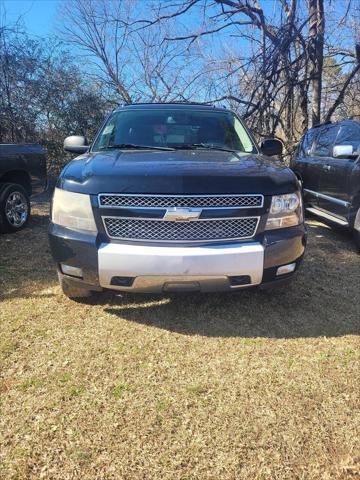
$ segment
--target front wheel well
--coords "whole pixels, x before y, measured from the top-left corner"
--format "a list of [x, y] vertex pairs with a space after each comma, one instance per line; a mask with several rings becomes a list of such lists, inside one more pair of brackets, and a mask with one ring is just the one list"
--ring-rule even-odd
[[28, 173], [22, 170], [14, 170], [6, 173], [0, 178], [0, 183], [13, 183], [20, 184], [25, 190], [28, 194], [30, 196], [32, 192], [31, 183], [31, 179]]
[[352, 210], [356, 210], [360, 208], [360, 191], [359, 191], [352, 196], [351, 205]]
[[295, 171], [294, 173], [299, 182], [301, 186], [303, 185], [303, 181], [301, 175], [297, 172]]
[[349, 213], [349, 222], [352, 227], [354, 227], [355, 220], [357, 213], [360, 208], [360, 190], [359, 192], [355, 194], [352, 198]]

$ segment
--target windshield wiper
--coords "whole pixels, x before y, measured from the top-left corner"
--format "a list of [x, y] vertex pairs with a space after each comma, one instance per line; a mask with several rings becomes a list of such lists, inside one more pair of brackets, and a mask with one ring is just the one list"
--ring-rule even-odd
[[145, 145], [140, 145], [128, 143], [124, 143], [122, 144], [114, 144], [102, 147], [100, 147], [100, 150], [115, 149], [142, 149], [159, 150], [172, 151], [175, 149], [168, 147], [155, 146]]
[[236, 150], [224, 147], [212, 145], [213, 144], [199, 143], [195, 143], [191, 144], [187, 144], [179, 145], [174, 148], [179, 149], [191, 149], [202, 148], [212, 150], [224, 151], [234, 153], [236, 153]]

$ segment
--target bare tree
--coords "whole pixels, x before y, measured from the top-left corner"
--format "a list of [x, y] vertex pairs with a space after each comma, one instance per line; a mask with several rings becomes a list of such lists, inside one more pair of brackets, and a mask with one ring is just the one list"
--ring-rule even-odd
[[311, 125], [344, 115], [359, 115], [360, 49], [360, 6], [351, 0], [335, 4], [330, 0], [279, 0], [272, 2], [257, 0], [167, 0], [161, 3], [150, 0], [64, 0], [61, 7], [63, 13], [60, 28], [72, 54], [66, 53], [62, 45], [54, 38], [49, 42], [29, 38], [20, 23], [11, 27], [2, 22], [0, 28], [0, 139], [8, 141], [40, 139], [52, 149], [55, 160], [63, 135], [77, 131], [91, 137], [106, 109], [119, 102], [195, 100], [226, 103], [241, 114], [258, 137], [275, 136], [284, 140], [287, 152], [291, 152], [299, 138]]
[[324, 5], [323, 0], [309, 0], [309, 32], [308, 45], [310, 68], [310, 73], [312, 89], [311, 92], [312, 96], [311, 101], [312, 109], [311, 121], [312, 119], [312, 126], [320, 123], [321, 115], [322, 76], [323, 72], [324, 46], [325, 16], [324, 18]]
[[64, 137], [72, 133], [80, 133], [90, 138], [94, 135], [105, 113], [110, 107], [111, 103], [100, 93], [104, 91], [103, 85], [99, 89], [97, 84], [84, 81], [83, 76], [69, 55], [58, 42], [30, 38], [26, 33], [20, 21], [14, 25], [2, 24], [0, 30], [0, 143], [25, 142], [39, 142], [47, 148], [48, 167], [50, 172], [61, 167], [65, 160], [62, 145]]
[[[206, 3], [200, 0], [185, 0], [178, 2], [166, 2], [152, 19], [138, 18], [128, 26], [141, 29], [191, 15], [199, 19], [197, 28], [185, 28], [183, 32], [177, 30], [174, 34], [164, 37], [164, 41], [185, 43], [190, 47], [196, 43], [202, 49], [205, 38], [225, 44], [231, 40], [239, 44], [229, 53], [229, 48], [217, 49], [217, 58], [211, 59], [218, 64], [218, 76], [212, 100], [227, 101], [241, 113], [259, 135], [279, 135], [287, 144], [289, 151], [307, 128], [332, 117], [344, 100], [346, 93], [359, 72], [359, 60], [349, 42], [356, 43], [356, 35], [345, 39], [349, 31], [349, 21], [355, 8], [349, 0], [341, 6], [344, 12], [343, 18], [330, 19], [329, 15], [333, 10], [339, 17], [339, 4], [335, 8], [330, 0], [283, 0], [273, 3], [273, 11], [269, 7], [270, 2], [238, 0], [217, 0], [213, 3]], [[342, 72], [337, 78], [336, 95], [327, 96], [328, 108], [325, 113], [322, 104], [324, 59], [332, 56]], [[340, 44], [332, 40], [334, 29], [341, 31]], [[332, 35], [327, 35], [326, 24], [327, 16], [329, 30]]]
[[[354, 78], [359, 74], [360, 70], [360, 44], [355, 45], [355, 56], [356, 62], [351, 71], [346, 75], [344, 79], [341, 87], [332, 105], [327, 112], [325, 116], [325, 121], [329, 121], [338, 107], [344, 102], [345, 96], [349, 86]], [[360, 99], [359, 102], [360, 105]]]
[[195, 61], [200, 59], [195, 45], [191, 52], [185, 45], [164, 41], [175, 28], [174, 21], [153, 25], [145, 22], [148, 28], [144, 29], [135, 27], [139, 14], [150, 15], [152, 3], [139, 0], [124, 0], [120, 1], [108, 0], [65, 0], [62, 5], [63, 16], [64, 20], [61, 29], [64, 38], [84, 54], [89, 64], [86, 73], [98, 78], [115, 91], [120, 101], [127, 103], [139, 101], [165, 101], [190, 98], [194, 91], [201, 90], [200, 75], [204, 70], [203, 62]]

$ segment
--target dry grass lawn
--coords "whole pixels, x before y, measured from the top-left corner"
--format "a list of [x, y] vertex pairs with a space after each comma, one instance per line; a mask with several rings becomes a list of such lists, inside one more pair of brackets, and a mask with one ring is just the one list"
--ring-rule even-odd
[[359, 399], [360, 259], [349, 235], [329, 228], [313, 220], [309, 222], [309, 247], [301, 273], [287, 290], [274, 292], [250, 291], [229, 295], [129, 296], [100, 296], [86, 304], [71, 302], [61, 295], [49, 253], [46, 232], [47, 221], [46, 206], [39, 205], [28, 229], [16, 235], [1, 235], [0, 240], [0, 396], [0, 479], [165, 479], [242, 479], [250, 480], [265, 479], [360, 479], [359, 454]]

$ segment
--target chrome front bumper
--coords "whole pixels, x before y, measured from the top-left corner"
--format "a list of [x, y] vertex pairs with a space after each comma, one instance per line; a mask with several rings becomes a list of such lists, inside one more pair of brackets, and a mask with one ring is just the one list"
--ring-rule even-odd
[[[127, 291], [160, 293], [166, 291], [208, 291], [231, 290], [251, 286], [259, 285], [262, 281], [264, 265], [264, 248], [262, 244], [254, 242], [239, 244], [181, 247], [146, 246], [112, 243], [101, 244], [98, 253], [99, 280], [100, 286], [107, 289]], [[135, 278], [130, 286], [119, 286], [112, 283], [113, 277], [128, 277]], [[230, 277], [246, 276], [250, 276], [250, 284], [233, 286], [230, 282]]]

